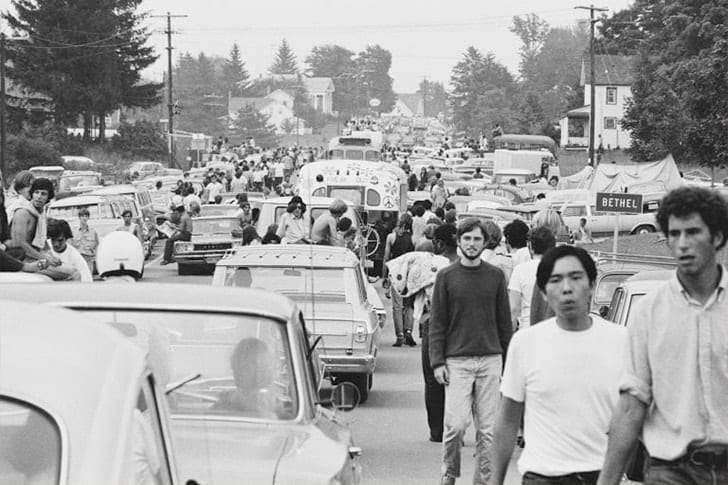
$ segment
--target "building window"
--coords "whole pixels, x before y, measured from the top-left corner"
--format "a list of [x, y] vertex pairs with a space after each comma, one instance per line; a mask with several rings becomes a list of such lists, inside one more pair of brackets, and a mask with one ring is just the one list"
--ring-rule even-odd
[[616, 105], [617, 103], [617, 88], [615, 87], [607, 87], [606, 90], [606, 104], [611, 105]]
[[607, 130], [616, 130], [617, 128], [617, 118], [605, 117], [604, 120], [604, 129]]

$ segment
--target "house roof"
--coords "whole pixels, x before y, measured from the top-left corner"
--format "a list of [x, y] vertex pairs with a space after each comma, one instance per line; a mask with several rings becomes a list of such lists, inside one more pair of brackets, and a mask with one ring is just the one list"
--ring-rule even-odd
[[421, 93], [398, 93], [397, 96], [400, 101], [415, 115], [422, 114], [423, 99]]
[[575, 118], [589, 118], [590, 114], [590, 107], [591, 106], [587, 105], [582, 107], [570, 110], [566, 113], [566, 117]]
[[[634, 68], [635, 56], [603, 55], [595, 55], [595, 85], [631, 85], [634, 81]], [[591, 83], [591, 79], [588, 58], [582, 58], [581, 83], [582, 86]]]
[[331, 78], [327, 77], [304, 77], [303, 80], [305, 87], [309, 94], [314, 94], [332, 92], [335, 90], [333, 82]]

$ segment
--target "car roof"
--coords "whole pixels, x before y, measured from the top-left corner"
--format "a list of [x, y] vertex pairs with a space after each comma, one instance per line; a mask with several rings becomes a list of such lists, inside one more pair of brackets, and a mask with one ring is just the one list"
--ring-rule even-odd
[[[328, 197], [302, 197], [303, 201], [308, 207], [313, 206], [322, 206], [327, 207], [336, 199]], [[261, 202], [264, 204], [287, 205], [290, 201], [293, 196], [288, 196], [284, 197], [275, 197], [266, 199]], [[347, 206], [355, 206], [351, 202], [344, 200]]]
[[74, 196], [65, 198], [59, 200], [55, 200], [49, 204], [49, 208], [59, 208], [80, 206], [91, 205], [96, 205], [103, 202], [106, 198], [99, 195], [82, 195], [78, 196]]
[[123, 424], [129, 422], [138, 397], [140, 380], [147, 366], [143, 351], [111, 327], [69, 310], [19, 302], [2, 300], [0, 304], [4, 312], [0, 324], [0, 394], [29, 402], [45, 410], [60, 424], [64, 459], [61, 466], [68, 466], [67, 483], [79, 483], [91, 477], [83, 474], [95, 469], [108, 470], [113, 469], [123, 442], [118, 435]]
[[201, 285], [149, 283], [121, 284], [107, 282], [94, 284], [72, 283], [55, 283], [31, 285], [0, 285], [0, 293], [4, 299], [50, 303], [65, 306], [93, 306], [97, 307], [182, 310], [201, 312], [243, 313], [263, 316], [283, 321], [287, 321], [296, 308], [294, 303], [286, 297], [267, 291], [243, 288], [223, 288]]
[[331, 246], [315, 246], [295, 244], [287, 245], [270, 245], [246, 246], [238, 248], [218, 262], [217, 266], [261, 266], [294, 267], [339, 268], [346, 267], [356, 267], [359, 263], [358, 257], [347, 248]]
[[105, 187], [95, 190], [90, 194], [95, 195], [109, 195], [137, 193], [138, 189], [137, 187], [131, 184], [119, 184]]

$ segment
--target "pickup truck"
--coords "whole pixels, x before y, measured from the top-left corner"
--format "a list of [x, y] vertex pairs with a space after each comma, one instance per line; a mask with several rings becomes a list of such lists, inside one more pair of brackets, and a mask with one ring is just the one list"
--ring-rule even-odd
[[[560, 212], [563, 219], [571, 232], [575, 232], [579, 227], [581, 218], [586, 218], [588, 227], [594, 237], [612, 236], [617, 215], [613, 213], [597, 212], [593, 201], [570, 201], [566, 202], [551, 203], [550, 207]], [[655, 218], [655, 212], [650, 211], [639, 214], [619, 214], [619, 233], [644, 234], [657, 231], [658, 227]]]

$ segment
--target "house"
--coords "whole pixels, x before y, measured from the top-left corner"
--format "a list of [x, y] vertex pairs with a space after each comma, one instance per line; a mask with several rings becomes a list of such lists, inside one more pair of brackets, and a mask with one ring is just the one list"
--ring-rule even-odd
[[327, 77], [303, 77], [302, 80], [308, 95], [309, 101], [315, 110], [328, 115], [333, 114], [333, 94], [335, 90], [334, 84], [331, 78]]
[[419, 93], [398, 93], [395, 105], [390, 115], [395, 116], [407, 117], [424, 116], [424, 101], [422, 95]]
[[[294, 96], [282, 89], [278, 89], [273, 91], [265, 97], [229, 97], [228, 108], [228, 118], [232, 120], [236, 118], [239, 110], [246, 106], [253, 106], [256, 110], [265, 115], [269, 118], [269, 123], [275, 127], [278, 134], [282, 134], [286, 132], [284, 128], [287, 120], [296, 125], [296, 118], [294, 114]], [[302, 120], [297, 124], [302, 125]]]
[[[628, 100], [632, 97], [631, 86], [634, 81], [634, 56], [595, 55], [595, 74], [594, 78], [595, 96], [594, 104], [595, 112], [595, 149], [601, 144], [605, 149], [628, 148], [631, 144], [630, 132], [621, 128], [621, 121], [624, 116]], [[561, 146], [567, 148], [588, 148], [589, 136], [591, 82], [589, 59], [585, 58], [582, 62], [580, 85], [584, 86], [584, 106], [570, 111], [560, 120], [561, 134]]]

